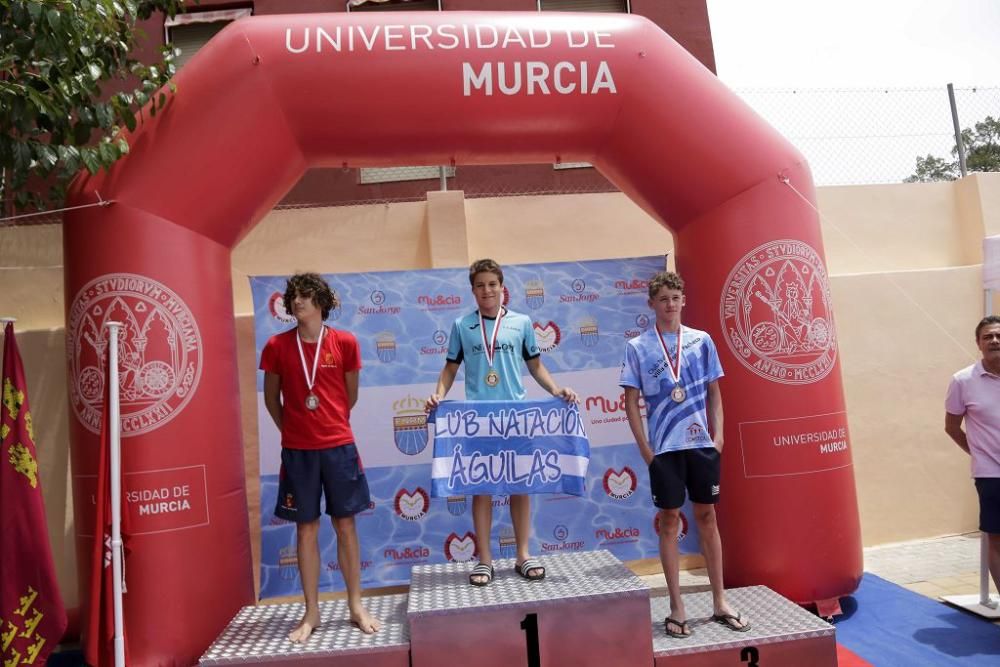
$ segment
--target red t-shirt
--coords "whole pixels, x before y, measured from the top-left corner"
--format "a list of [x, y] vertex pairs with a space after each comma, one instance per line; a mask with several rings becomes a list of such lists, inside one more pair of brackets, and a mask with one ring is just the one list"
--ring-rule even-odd
[[[354, 438], [349, 421], [350, 414], [345, 379], [345, 373], [361, 370], [360, 348], [356, 339], [351, 333], [326, 327], [312, 391], [319, 399], [319, 408], [312, 411], [306, 408], [306, 397], [309, 392], [298, 349], [295, 329], [271, 337], [262, 351], [260, 369], [280, 376], [282, 401], [282, 446], [291, 449], [320, 449], [353, 443]], [[306, 361], [306, 368], [311, 372], [317, 343], [302, 342], [302, 351]]]

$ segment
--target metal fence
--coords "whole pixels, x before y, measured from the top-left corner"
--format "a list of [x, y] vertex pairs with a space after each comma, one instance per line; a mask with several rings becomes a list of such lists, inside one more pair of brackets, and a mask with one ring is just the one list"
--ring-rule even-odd
[[[739, 96], [797, 147], [809, 161], [817, 186], [900, 183], [916, 174], [918, 157], [935, 156], [951, 175], [958, 175], [955, 134], [946, 86], [937, 88], [842, 90], [736, 90]], [[348, 169], [310, 170], [276, 209], [418, 201], [426, 198], [426, 192], [443, 189], [439, 169], [433, 167], [422, 169], [407, 167], [372, 170]], [[593, 168], [576, 163], [561, 165], [511, 165], [447, 167], [445, 188], [463, 191], [468, 198], [610, 192], [617, 189]], [[973, 130], [989, 120], [994, 133], [986, 150], [994, 157], [992, 170], [1000, 170], [1000, 86], [955, 88], [957, 114], [962, 128]], [[57, 212], [31, 218], [0, 221], [0, 226], [59, 222], [62, 217]]]
[[[740, 97], [796, 146], [810, 162], [816, 185], [844, 185], [898, 183], [915, 174], [917, 158], [932, 155], [950, 163], [958, 160], [953, 152], [956, 142], [947, 89], [941, 88], [844, 90], [737, 90]], [[1000, 122], [1000, 87], [955, 88], [956, 107], [961, 127], [971, 129], [988, 118]]]

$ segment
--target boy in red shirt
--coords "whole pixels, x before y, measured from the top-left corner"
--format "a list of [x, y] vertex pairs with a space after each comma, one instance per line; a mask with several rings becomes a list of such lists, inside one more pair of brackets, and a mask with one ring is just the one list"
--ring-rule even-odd
[[288, 634], [291, 642], [304, 643], [319, 624], [318, 589], [320, 566], [318, 535], [320, 524], [320, 498], [323, 494], [337, 539], [338, 562], [347, 588], [351, 621], [366, 634], [376, 633], [381, 624], [361, 605], [360, 554], [354, 515], [370, 506], [369, 490], [349, 422], [350, 412], [357, 400], [361, 363], [359, 346], [354, 335], [322, 324], [337, 302], [328, 284], [316, 273], [294, 275], [288, 281], [284, 297], [285, 310], [296, 317], [297, 328], [271, 337], [262, 351], [260, 369], [265, 371], [264, 396], [266, 407], [282, 436], [281, 466], [275, 516], [297, 523], [297, 555], [306, 608], [301, 622]]

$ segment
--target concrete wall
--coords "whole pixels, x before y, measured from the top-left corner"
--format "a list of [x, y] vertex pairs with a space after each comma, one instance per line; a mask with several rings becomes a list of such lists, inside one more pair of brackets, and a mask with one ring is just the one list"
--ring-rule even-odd
[[[824, 188], [818, 194], [839, 335], [865, 545], [975, 530], [976, 504], [966, 457], [943, 434], [943, 393], [951, 373], [976, 359], [973, 328], [982, 314], [981, 241], [985, 234], [1000, 234], [1000, 174], [978, 175], [953, 183]], [[462, 266], [472, 257], [493, 256], [506, 263], [640, 256], [672, 251], [672, 236], [620, 193], [465, 200], [460, 192], [430, 193], [426, 202], [277, 211], [262, 221], [232, 253], [244, 439], [253, 535], [258, 527], [256, 408], [251, 298], [246, 276], [302, 271], [343, 272]], [[68, 451], [61, 234], [58, 226], [0, 228], [0, 314], [17, 317], [18, 338], [26, 366], [51, 538], [67, 605], [77, 601]]]

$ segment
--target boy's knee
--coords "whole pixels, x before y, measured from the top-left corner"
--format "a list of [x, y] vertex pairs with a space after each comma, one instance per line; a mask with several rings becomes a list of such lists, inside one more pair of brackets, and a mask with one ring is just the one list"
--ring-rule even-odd
[[354, 516], [350, 516], [348, 517], [331, 517], [333, 527], [338, 538], [349, 537], [353, 536], [356, 531], [356, 526]]
[[676, 537], [680, 528], [680, 513], [679, 509], [670, 510], [664, 509], [659, 510], [659, 520], [660, 534], [670, 537]]
[[716, 515], [714, 505], [698, 505], [693, 508], [693, 513], [696, 524], [700, 527], [702, 526], [714, 524], [716, 520]]

